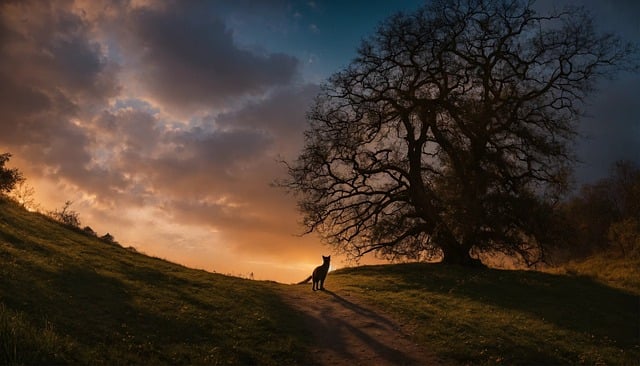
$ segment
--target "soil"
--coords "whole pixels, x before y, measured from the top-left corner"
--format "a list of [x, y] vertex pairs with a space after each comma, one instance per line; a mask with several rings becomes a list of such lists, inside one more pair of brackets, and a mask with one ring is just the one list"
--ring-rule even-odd
[[290, 285], [282, 294], [284, 301], [303, 314], [307, 326], [313, 338], [312, 346], [313, 358], [321, 365], [440, 365], [445, 363], [427, 350], [412, 342], [407, 335], [411, 332], [410, 325], [402, 324], [380, 310], [367, 305], [351, 293], [339, 293], [328, 290], [320, 291], [312, 291], [309, 285]]

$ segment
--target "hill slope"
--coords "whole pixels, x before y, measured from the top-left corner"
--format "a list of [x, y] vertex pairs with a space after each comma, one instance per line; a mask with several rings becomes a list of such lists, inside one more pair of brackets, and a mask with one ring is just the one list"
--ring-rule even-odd
[[251, 281], [190, 269], [158, 259], [148, 257], [69, 229], [41, 215], [25, 211], [11, 202], [0, 201], [0, 363], [145, 364], [171, 363], [192, 364], [277, 364], [306, 363], [304, 339], [308, 339], [292, 311], [273, 293], [274, 284]]
[[[359, 267], [332, 272], [327, 279], [327, 292], [310, 292], [310, 285], [294, 286], [245, 280], [194, 270], [125, 249], [63, 226], [39, 214], [26, 212], [12, 203], [0, 200], [0, 364], [289, 364], [336, 363], [339, 356], [343, 364], [364, 363], [359, 347], [384, 356], [390, 365], [411, 359], [480, 364], [638, 364], [640, 357], [640, 300], [634, 276], [615, 288], [583, 276], [519, 271], [479, 270], [433, 264], [412, 264]], [[385, 341], [382, 327], [410, 342]], [[337, 339], [317, 339], [318, 335]]]
[[386, 310], [412, 330], [414, 340], [443, 359], [450, 359], [465, 364], [602, 364], [615, 365], [640, 363], [640, 298], [637, 293], [609, 286], [585, 276], [557, 275], [533, 271], [479, 270], [433, 264], [412, 263], [395, 265], [367, 266], [337, 271], [331, 274], [330, 290], [341, 294], [364, 299], [367, 303]]

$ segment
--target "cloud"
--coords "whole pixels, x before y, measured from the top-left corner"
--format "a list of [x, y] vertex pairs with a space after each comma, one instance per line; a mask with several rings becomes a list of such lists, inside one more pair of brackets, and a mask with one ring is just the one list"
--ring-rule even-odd
[[301, 148], [302, 134], [307, 125], [305, 116], [314, 98], [320, 90], [319, 86], [314, 84], [303, 85], [277, 89], [266, 99], [260, 101], [249, 103], [241, 109], [219, 115], [215, 119], [216, 123], [225, 128], [248, 128], [266, 131], [278, 140], [279, 153], [288, 155], [297, 152]]
[[7, 2], [0, 5], [0, 28], [3, 32], [0, 54], [0, 112], [3, 118], [0, 124], [0, 143], [15, 152], [19, 151], [23, 158], [32, 162], [30, 173], [41, 175], [46, 171], [71, 177], [82, 176], [85, 166], [92, 159], [87, 149], [91, 137], [75, 122], [90, 110], [103, 104], [118, 93], [117, 65], [112, 63], [103, 55], [100, 45], [90, 38], [91, 25], [72, 10], [69, 2], [44, 3], [40, 2]]
[[140, 8], [130, 11], [127, 16], [125, 52], [136, 57], [138, 63], [134, 66], [138, 81], [161, 103], [180, 110], [193, 110], [224, 106], [235, 103], [245, 97], [261, 95], [271, 87], [290, 83], [296, 75], [299, 62], [295, 57], [280, 53], [268, 53], [258, 54], [239, 47], [234, 41], [232, 32], [226, 27], [225, 23], [202, 4], [195, 4], [191, 2], [179, 2], [173, 7], [165, 9]]

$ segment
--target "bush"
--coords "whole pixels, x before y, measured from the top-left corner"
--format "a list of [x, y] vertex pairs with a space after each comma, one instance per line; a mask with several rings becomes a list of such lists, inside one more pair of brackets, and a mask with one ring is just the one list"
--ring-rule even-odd
[[621, 256], [637, 255], [640, 237], [640, 168], [633, 163], [621, 161], [614, 164], [610, 177], [601, 180], [593, 184], [583, 186], [578, 194], [563, 204], [561, 210], [564, 216], [567, 247], [573, 257], [586, 257], [598, 252], [605, 252]]
[[76, 228], [80, 228], [80, 223], [79, 216], [78, 212], [69, 209], [73, 202], [71, 201], [66, 201], [62, 209], [58, 209], [47, 212], [48, 216], [57, 221], [63, 224]]
[[622, 221], [614, 223], [609, 227], [608, 237], [611, 247], [617, 249], [622, 256], [634, 258], [640, 257], [640, 220], [636, 218], [628, 218]]

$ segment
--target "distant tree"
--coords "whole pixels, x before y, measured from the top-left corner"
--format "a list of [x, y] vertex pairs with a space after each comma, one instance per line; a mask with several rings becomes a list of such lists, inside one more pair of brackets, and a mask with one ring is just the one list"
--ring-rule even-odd
[[640, 167], [629, 161], [619, 161], [614, 164], [610, 176], [591, 184], [584, 185], [579, 192], [561, 205], [561, 209], [567, 221], [567, 230], [570, 234], [567, 240], [569, 244], [569, 249], [574, 256], [586, 256], [598, 251], [612, 251], [625, 256], [640, 254], [640, 188]]
[[630, 217], [614, 223], [609, 228], [607, 235], [611, 248], [613, 249], [624, 257], [640, 257], [640, 218]]
[[39, 205], [35, 198], [35, 190], [32, 186], [28, 184], [25, 178], [18, 181], [10, 193], [10, 197], [24, 208], [31, 210], [39, 210]]
[[631, 161], [619, 161], [614, 164], [611, 177], [607, 180], [611, 186], [609, 194], [612, 202], [618, 214], [622, 218], [627, 218], [631, 217], [640, 219], [640, 167]]
[[10, 160], [11, 154], [9, 153], [0, 154], [0, 194], [4, 194], [8, 193], [13, 190], [16, 185], [25, 180], [21, 172], [16, 168], [9, 169], [4, 166]]
[[372, 251], [386, 257], [416, 258], [442, 256], [445, 263], [474, 264], [471, 253], [498, 252], [521, 257], [528, 265], [543, 259], [553, 205], [564, 190], [572, 159], [570, 145], [582, 100], [593, 90], [596, 80], [632, 66], [633, 47], [612, 35], [596, 33], [592, 17], [582, 8], [572, 8], [546, 15], [536, 14], [530, 3], [516, 0], [436, 0], [413, 13], [391, 16], [358, 50], [358, 57], [344, 70], [332, 76], [322, 90], [308, 116], [310, 126], [305, 135], [305, 147], [296, 161], [288, 164], [289, 178], [278, 184], [297, 194], [307, 229], [320, 233], [329, 244], [356, 258]]
[[569, 234], [567, 239], [570, 245], [567, 249], [571, 250], [576, 256], [585, 256], [590, 254], [594, 251], [604, 249], [607, 245], [607, 234], [610, 226], [617, 218], [618, 214], [614, 204], [611, 199], [610, 194], [610, 187], [606, 180], [592, 184], [582, 186], [577, 195], [563, 204], [561, 207], [568, 220], [567, 233]]
[[70, 209], [70, 206], [74, 203], [71, 201], [66, 201], [62, 208], [51, 211], [48, 212], [48, 216], [61, 223], [72, 227], [79, 228], [80, 226], [79, 213], [75, 211]]

